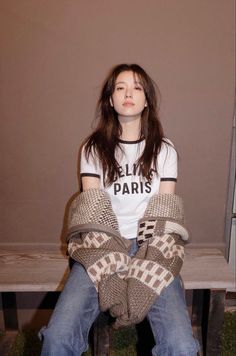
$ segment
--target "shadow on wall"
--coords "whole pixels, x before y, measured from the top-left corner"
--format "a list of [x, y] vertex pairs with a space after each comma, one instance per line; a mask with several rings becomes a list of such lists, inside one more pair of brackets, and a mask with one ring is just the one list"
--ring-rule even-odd
[[83, 142], [79, 148], [78, 152], [77, 167], [77, 175], [79, 190], [70, 197], [66, 204], [65, 209], [64, 215], [62, 228], [60, 237], [61, 245], [61, 251], [63, 255], [65, 252], [66, 247], [67, 243], [68, 223], [69, 213], [70, 207], [73, 201], [82, 191], [82, 186], [80, 174], [80, 167], [81, 153], [84, 142], [83, 140]]

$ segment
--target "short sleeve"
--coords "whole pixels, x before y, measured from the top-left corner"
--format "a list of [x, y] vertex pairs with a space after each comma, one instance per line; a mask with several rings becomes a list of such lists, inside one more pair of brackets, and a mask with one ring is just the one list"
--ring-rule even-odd
[[158, 172], [161, 181], [172, 181], [176, 182], [177, 181], [178, 169], [178, 160], [177, 153], [172, 143], [168, 139], [168, 143], [164, 142], [163, 142], [161, 150], [158, 157]]
[[95, 177], [100, 178], [101, 176], [101, 168], [99, 164], [99, 161], [95, 154], [96, 153], [90, 153], [88, 159], [87, 159], [85, 154], [85, 150], [84, 145], [81, 152], [80, 169], [80, 176], [83, 177], [87, 176], [91, 177]]

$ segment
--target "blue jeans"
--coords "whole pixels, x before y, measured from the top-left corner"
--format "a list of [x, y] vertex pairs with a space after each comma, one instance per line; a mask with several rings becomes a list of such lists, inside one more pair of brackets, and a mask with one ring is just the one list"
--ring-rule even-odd
[[[99, 308], [97, 292], [86, 271], [79, 263], [75, 262], [73, 266], [63, 291], [60, 296], [47, 328], [42, 328], [39, 334], [44, 341], [41, 356], [79, 356], [88, 349], [88, 337], [89, 331], [94, 321], [100, 312]], [[156, 344], [152, 351], [152, 355], [169, 356], [191, 356], [196, 355], [199, 349], [198, 341], [193, 337], [191, 325], [186, 305], [184, 293], [181, 280], [178, 276], [161, 294], [153, 304], [148, 313], [147, 317], [151, 327]], [[136, 240], [134, 241], [130, 251], [131, 256], [136, 252], [137, 248]]]

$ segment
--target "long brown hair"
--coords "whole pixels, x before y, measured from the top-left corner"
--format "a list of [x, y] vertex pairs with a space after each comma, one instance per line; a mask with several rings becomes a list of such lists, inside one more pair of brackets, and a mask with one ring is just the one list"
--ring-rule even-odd
[[143, 87], [146, 98], [147, 104], [142, 113], [141, 120], [141, 125], [140, 138], [145, 138], [145, 147], [142, 154], [136, 163], [140, 168], [141, 175], [150, 181], [151, 179], [149, 174], [151, 167], [157, 171], [157, 156], [160, 150], [164, 137], [163, 129], [159, 117], [160, 92], [157, 86], [143, 68], [136, 64], [120, 64], [113, 68], [108, 75], [103, 85], [97, 106], [96, 113], [99, 120], [95, 131], [86, 139], [85, 148], [85, 156], [87, 160], [89, 155], [95, 153], [101, 163], [105, 179], [104, 183], [109, 186], [118, 177], [119, 169], [119, 164], [115, 157], [115, 152], [117, 148], [121, 148], [119, 142], [119, 138], [122, 133], [122, 129], [118, 119], [118, 115], [111, 105], [110, 100], [115, 89], [115, 83], [118, 76], [121, 72], [130, 71], [137, 75]]

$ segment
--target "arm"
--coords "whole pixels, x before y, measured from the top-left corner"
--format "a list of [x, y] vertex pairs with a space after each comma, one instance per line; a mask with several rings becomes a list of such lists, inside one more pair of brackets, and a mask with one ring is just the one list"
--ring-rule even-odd
[[158, 172], [160, 176], [161, 179], [158, 193], [161, 194], [174, 194], [175, 190], [178, 172], [178, 160], [177, 153], [175, 149], [172, 145], [168, 145], [165, 143], [163, 143], [162, 149], [159, 155], [158, 160]]
[[124, 314], [127, 309], [126, 294], [127, 282], [123, 279], [127, 274], [130, 258], [128, 255], [126, 245], [120, 235], [118, 223], [112, 208], [111, 202], [108, 194], [103, 190], [95, 187], [99, 182], [99, 178], [91, 177], [82, 177], [85, 191], [75, 197], [71, 205], [69, 213], [68, 230], [68, 252], [71, 258], [83, 265], [99, 294], [99, 299], [100, 309], [104, 311], [112, 307], [113, 316]]
[[115, 322], [117, 327], [139, 322], [145, 317], [154, 301], [179, 273], [184, 259], [184, 245], [188, 237], [187, 231], [183, 224], [184, 217], [183, 212], [182, 199], [176, 195], [171, 193], [169, 194], [158, 194], [153, 196], [150, 200], [145, 212], [144, 217], [140, 220], [138, 238], [139, 249], [131, 261], [127, 279], [128, 287], [127, 291], [128, 301], [128, 317], [123, 315]]
[[164, 182], [160, 182], [159, 193], [162, 194], [166, 193], [169, 194], [174, 194], [175, 192], [176, 183], [172, 181], [162, 181]]
[[82, 187], [83, 191], [85, 191], [89, 189], [96, 188], [100, 189], [100, 178], [94, 177], [93, 177], [86, 176], [82, 177]]
[[85, 190], [96, 188], [96, 189], [100, 189], [101, 185], [101, 168], [100, 166], [98, 157], [94, 154], [90, 154], [88, 158], [86, 158], [85, 148], [83, 147], [81, 151], [80, 168], [80, 174], [82, 187], [82, 191], [87, 191]]

